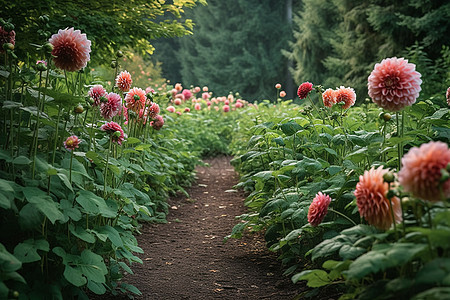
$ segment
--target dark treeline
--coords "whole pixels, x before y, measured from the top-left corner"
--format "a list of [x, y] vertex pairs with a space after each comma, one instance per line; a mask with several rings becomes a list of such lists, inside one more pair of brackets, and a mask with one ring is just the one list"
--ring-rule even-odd
[[[207, 6], [198, 6], [186, 14], [195, 22], [194, 35], [174, 40], [159, 40], [154, 43], [156, 50], [155, 58], [163, 62], [163, 75], [170, 80], [188, 84], [207, 85], [219, 95], [238, 90], [248, 100], [274, 98], [274, 84], [280, 82], [286, 88], [286, 68], [291, 64], [290, 71], [296, 84], [307, 81], [333, 88], [340, 85], [351, 86], [356, 90], [359, 103], [367, 97], [367, 78], [375, 63], [387, 57], [404, 57], [417, 65], [417, 69], [423, 75], [422, 98], [441, 92], [449, 85], [450, 53], [449, 47], [450, 43], [450, 2], [442, 0], [364, 0], [360, 1], [340, 0], [302, 0], [286, 1], [260, 0], [235, 0], [231, 1], [209, 0]], [[293, 12], [293, 23], [289, 22], [288, 11], [290, 7]]]

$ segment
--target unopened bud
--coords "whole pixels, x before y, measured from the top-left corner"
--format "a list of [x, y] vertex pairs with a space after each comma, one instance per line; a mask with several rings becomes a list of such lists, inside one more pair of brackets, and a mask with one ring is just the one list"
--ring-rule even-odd
[[84, 109], [82, 105], [81, 104], [77, 105], [74, 109], [74, 111], [76, 114], [80, 114], [84, 112]]
[[387, 199], [390, 199], [394, 197], [395, 196], [395, 192], [393, 190], [389, 190], [386, 195]]
[[115, 61], [112, 61], [110, 65], [112, 67], [110, 68], [114, 68], [113, 69], [117, 67], [117, 61], [113, 60]]
[[116, 51], [116, 56], [119, 58], [123, 57], [123, 52], [121, 50], [117, 50], [119, 51]]
[[121, 132], [119, 131], [115, 131], [113, 135], [115, 137], [119, 138], [121, 136]]
[[395, 181], [395, 177], [393, 173], [392, 172], [388, 172], [384, 174], [383, 177], [384, 182], [391, 183]]
[[379, 118], [385, 121], [386, 122], [390, 121], [392, 117], [392, 115], [388, 113], [383, 112], [379, 114]]
[[51, 53], [53, 50], [53, 45], [51, 43], [48, 43], [44, 44], [42, 49], [47, 53]]
[[447, 181], [450, 177], [450, 176], [449, 172], [445, 169], [441, 169], [440, 172], [441, 170], [441, 176], [440, 181], [441, 183]]
[[146, 96], [146, 98], [153, 102], [153, 97], [152, 93], [147, 93]]
[[10, 32], [14, 30], [14, 28], [15, 28], [13, 24], [8, 22], [9, 23], [6, 23], [3, 27], [3, 28], [5, 31]]
[[4, 43], [3, 45], [3, 49], [6, 50], [12, 50], [10, 51], [14, 50], [14, 44], [10, 43]]
[[47, 67], [45, 63], [39, 62], [36, 66], [36, 68], [37, 70], [43, 72], [41, 71], [46, 71], [47, 69]]

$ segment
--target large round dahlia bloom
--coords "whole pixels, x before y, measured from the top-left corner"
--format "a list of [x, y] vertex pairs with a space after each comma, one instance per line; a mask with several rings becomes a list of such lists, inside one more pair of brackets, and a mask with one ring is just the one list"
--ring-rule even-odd
[[415, 65], [402, 58], [393, 57], [385, 59], [375, 65], [374, 69], [368, 78], [368, 94], [376, 104], [385, 109], [392, 111], [398, 111], [407, 106], [414, 104], [421, 90], [420, 86], [422, 82], [420, 78], [421, 74], [415, 71]]
[[143, 109], [146, 103], [146, 95], [145, 91], [140, 88], [133, 87], [127, 94], [125, 98], [125, 100], [127, 108], [132, 110], [137, 113], [142, 109]]
[[308, 221], [313, 227], [317, 226], [322, 222], [328, 211], [328, 207], [331, 201], [331, 197], [321, 192], [319, 192], [315, 197], [312, 202], [309, 208], [308, 215]]
[[105, 97], [107, 96], [107, 92], [106, 91], [102, 85], [94, 85], [89, 91], [88, 93], [89, 97], [95, 102], [91, 105], [95, 107], [100, 105], [100, 99], [101, 97]]
[[[369, 224], [381, 229], [389, 229], [393, 222], [391, 211], [391, 205], [387, 195], [389, 188], [388, 183], [384, 181], [383, 175], [389, 171], [380, 166], [376, 169], [372, 167], [369, 171], [366, 170], [360, 177], [354, 193], [359, 211], [360, 215], [366, 219]], [[402, 212], [400, 198], [393, 196], [391, 200], [394, 214], [395, 222], [400, 223], [402, 219]]]
[[335, 97], [335, 92], [333, 89], [329, 88], [330, 89], [325, 90], [322, 95], [322, 99], [323, 99], [324, 106], [331, 108], [336, 102]]
[[122, 100], [120, 96], [120, 95], [111, 92], [106, 96], [107, 100], [106, 102], [101, 103], [101, 107], [100, 108], [101, 114], [104, 119], [109, 120], [113, 118], [115, 116], [119, 114], [122, 106]]
[[5, 31], [1, 25], [0, 27], [0, 53], [4, 53], [5, 51], [3, 48], [3, 44], [10, 43], [14, 45], [15, 45], [15, 31], [13, 30], [9, 32]]
[[300, 99], [305, 99], [309, 93], [310, 92], [311, 92], [313, 88], [313, 84], [309, 82], [303, 82], [298, 88], [297, 95], [298, 95]]
[[169, 106], [165, 109], [168, 109], [166, 110], [172, 113], [174, 113], [176, 110], [174, 106]]
[[87, 40], [86, 34], [81, 34], [81, 30], [75, 30], [73, 28], [67, 28], [63, 30], [60, 29], [57, 34], [53, 34], [49, 40], [49, 41], [53, 46], [52, 54], [54, 63], [57, 68], [67, 71], [77, 71], [85, 67], [90, 59], [91, 45], [91, 41]]
[[159, 114], [160, 110], [159, 104], [152, 102], [148, 109], [148, 117], [152, 119], [153, 119]]
[[228, 105], [224, 105], [223, 108], [224, 113], [225, 112], [229, 112], [230, 110], [230, 106]]
[[[123, 140], [124, 140], [124, 133], [121, 127], [118, 123], [111, 121], [113, 122], [106, 123], [103, 125], [102, 125], [100, 129], [103, 131], [107, 132], [110, 136], [110, 137], [113, 142], [117, 142], [120, 146], [121, 145]], [[116, 134], [116, 132], [119, 132], [119, 134]]]
[[118, 76], [116, 78], [116, 85], [120, 91], [124, 92], [128, 92], [130, 89], [132, 84], [132, 80], [131, 75], [127, 70], [120, 72]]
[[65, 142], [64, 140], [64, 145], [67, 150], [72, 150], [72, 151], [79, 147], [79, 144], [81, 141], [77, 136], [73, 135], [67, 138]]
[[184, 89], [182, 92], [182, 93], [184, 96], [185, 100], [189, 100], [193, 95], [191, 91], [188, 89]]
[[447, 104], [450, 106], [450, 86], [447, 90], [446, 95]]
[[353, 88], [346, 88], [342, 86], [334, 92], [335, 102], [336, 103], [344, 102], [343, 109], [347, 109], [352, 106], [353, 106], [356, 100], [356, 94]]
[[442, 197], [450, 198], [450, 179], [440, 182], [442, 176], [441, 172], [450, 162], [450, 150], [447, 144], [438, 141], [436, 142], [433, 141], [417, 147], [411, 148], [408, 153], [403, 156], [402, 161], [402, 168], [398, 175], [400, 184], [403, 186], [404, 190], [419, 198], [430, 201], [437, 201], [442, 200]]

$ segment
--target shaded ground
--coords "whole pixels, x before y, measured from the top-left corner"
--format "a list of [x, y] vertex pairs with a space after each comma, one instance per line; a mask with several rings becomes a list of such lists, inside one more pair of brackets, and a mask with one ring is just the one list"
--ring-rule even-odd
[[274, 254], [267, 251], [263, 239], [259, 236], [248, 236], [240, 240], [230, 239], [227, 243], [223, 243], [223, 238], [230, 233], [232, 228], [236, 223], [235, 217], [245, 212], [243, 204], [244, 195], [240, 192], [232, 191], [232, 186], [238, 182], [238, 177], [229, 163], [229, 157], [220, 157], [206, 161], [211, 167], [198, 167], [197, 182], [188, 191], [190, 198], [180, 197], [168, 200], [171, 208], [167, 224], [147, 224], [141, 229], [142, 235], [138, 236], [139, 245], [146, 253], [139, 256], [145, 263], [133, 265], [134, 274], [126, 276], [126, 281], [138, 287], [143, 294], [139, 299], [275, 299], [291, 299], [299, 293], [303, 287], [299, 285], [293, 285], [288, 277], [282, 276], [282, 269]]

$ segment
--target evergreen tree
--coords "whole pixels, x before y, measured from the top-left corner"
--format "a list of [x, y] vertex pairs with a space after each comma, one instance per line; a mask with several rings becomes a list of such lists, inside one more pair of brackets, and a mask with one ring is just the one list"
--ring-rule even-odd
[[184, 84], [207, 85], [217, 94], [228, 94], [231, 90], [240, 92], [248, 100], [274, 98], [275, 93], [274, 84], [283, 80], [286, 60], [281, 56], [281, 48], [286, 47], [289, 36], [288, 26], [285, 17], [285, 6], [274, 0], [236, 0], [230, 1], [210, 0], [207, 7], [198, 7], [194, 9], [191, 17], [196, 25], [196, 29], [193, 36], [181, 38], [181, 43], [178, 58], [180, 62], [182, 79]]

